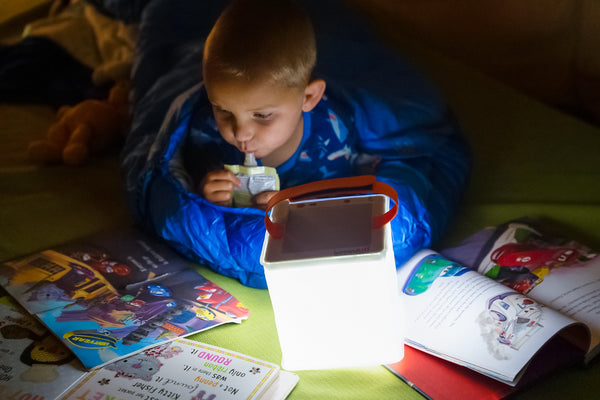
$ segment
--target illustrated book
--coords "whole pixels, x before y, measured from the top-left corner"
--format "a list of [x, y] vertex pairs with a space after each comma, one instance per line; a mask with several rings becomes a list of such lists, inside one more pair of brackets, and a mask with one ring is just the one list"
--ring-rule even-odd
[[231, 294], [205, 278], [185, 260], [163, 242], [135, 229], [102, 233], [6, 262], [0, 270], [0, 285], [30, 313], [36, 315], [81, 361], [86, 368], [94, 368], [163, 342], [205, 330], [224, 323], [241, 322], [249, 316], [249, 310]]
[[576, 242], [549, 238], [524, 221], [515, 221], [471, 238], [462, 245], [444, 252], [444, 256], [430, 250], [422, 250], [398, 270], [399, 288], [406, 313], [406, 337], [407, 351], [404, 360], [387, 367], [426, 395], [436, 398], [444, 398], [460, 389], [466, 391], [460, 398], [501, 398], [559, 368], [577, 363], [587, 363], [597, 355], [600, 345], [600, 257], [590, 249]]
[[151, 348], [93, 371], [80, 381], [61, 398], [65, 400], [110, 399], [133, 400], [145, 399], [160, 400], [239, 400], [243, 399], [264, 400], [274, 400], [285, 399], [298, 382], [298, 375], [281, 369], [278, 365], [243, 354], [222, 348], [182, 338]]

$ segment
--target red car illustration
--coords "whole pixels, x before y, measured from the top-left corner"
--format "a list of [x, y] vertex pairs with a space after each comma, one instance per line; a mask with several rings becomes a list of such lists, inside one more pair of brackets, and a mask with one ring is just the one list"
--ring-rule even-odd
[[578, 262], [579, 252], [575, 249], [567, 247], [554, 247], [540, 248], [525, 244], [511, 243], [502, 246], [494, 251], [491, 256], [492, 261], [501, 266], [522, 266], [533, 270], [544, 267], [552, 268], [571, 265]]

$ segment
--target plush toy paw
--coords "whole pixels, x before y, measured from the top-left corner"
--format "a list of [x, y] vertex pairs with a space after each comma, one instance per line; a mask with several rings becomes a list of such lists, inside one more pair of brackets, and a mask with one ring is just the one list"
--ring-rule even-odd
[[31, 161], [38, 163], [62, 163], [68, 165], [80, 165], [86, 162], [92, 154], [97, 154], [108, 149], [122, 138], [127, 131], [128, 123], [128, 100], [129, 87], [127, 83], [120, 83], [113, 87], [107, 100], [88, 99], [71, 107], [63, 107], [57, 112], [56, 121], [47, 131], [45, 139], [35, 141], [30, 143], [28, 149], [28, 156]]

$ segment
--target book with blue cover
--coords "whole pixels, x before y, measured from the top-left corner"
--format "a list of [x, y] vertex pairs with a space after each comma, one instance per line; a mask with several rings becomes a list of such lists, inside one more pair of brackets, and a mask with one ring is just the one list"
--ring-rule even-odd
[[163, 242], [134, 229], [103, 233], [28, 255], [5, 263], [0, 272], [0, 284], [29, 312], [36, 315], [81, 361], [86, 368], [95, 368], [158, 344], [205, 330], [224, 323], [240, 322], [249, 316], [249, 311], [232, 295], [204, 277], [193, 268], [192, 264], [181, 257]]

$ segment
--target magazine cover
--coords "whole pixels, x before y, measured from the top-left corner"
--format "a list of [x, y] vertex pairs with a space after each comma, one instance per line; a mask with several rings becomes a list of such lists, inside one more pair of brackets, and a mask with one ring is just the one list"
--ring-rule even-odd
[[0, 399], [54, 399], [71, 386], [79, 379], [86, 374], [86, 370], [81, 363], [69, 350], [64, 344], [48, 331], [45, 327], [18, 305], [8, 296], [0, 292]]
[[162, 342], [201, 331], [228, 322], [240, 322], [249, 316], [249, 311], [232, 295], [205, 278], [162, 242], [134, 230], [123, 232], [110, 232], [35, 253], [23, 258], [5, 263], [5, 267], [0, 270], [0, 282], [11, 295], [32, 314], [36, 314], [43, 323], [72, 350], [87, 368], [97, 367]]

